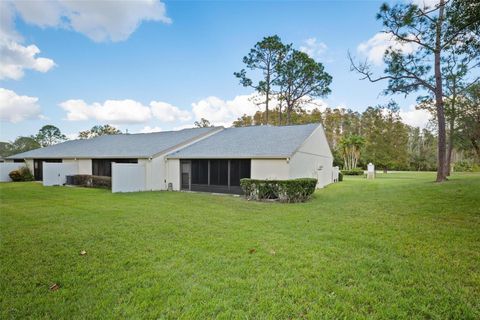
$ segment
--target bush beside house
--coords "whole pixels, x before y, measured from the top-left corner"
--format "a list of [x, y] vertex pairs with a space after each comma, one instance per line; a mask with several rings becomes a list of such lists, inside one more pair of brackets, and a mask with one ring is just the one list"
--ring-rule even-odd
[[260, 200], [277, 199], [281, 202], [304, 202], [308, 200], [314, 192], [317, 184], [317, 179], [309, 178], [300, 178], [302, 179], [278, 180], [269, 180], [247, 179], [241, 179], [240, 183], [246, 198], [250, 200]]
[[73, 175], [72, 178], [72, 184], [74, 185], [86, 187], [100, 188], [104, 188], [111, 189], [111, 177], [104, 176], [84, 175]]
[[10, 179], [15, 182], [28, 181], [34, 181], [34, 177], [31, 172], [27, 166], [24, 166], [16, 170], [11, 171], [9, 174]]

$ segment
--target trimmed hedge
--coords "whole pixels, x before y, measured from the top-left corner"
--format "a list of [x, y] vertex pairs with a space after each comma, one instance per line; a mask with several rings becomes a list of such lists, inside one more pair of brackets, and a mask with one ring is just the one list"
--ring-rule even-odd
[[73, 185], [84, 186], [82, 187], [102, 188], [106, 188], [111, 189], [111, 177], [104, 176], [84, 175], [73, 175]]
[[14, 170], [9, 173], [9, 177], [15, 182], [26, 181], [34, 181], [34, 177], [31, 172], [27, 166], [24, 166], [16, 170]]
[[341, 171], [340, 173], [339, 171], [338, 182], [342, 182], [343, 180], [343, 175]]
[[353, 168], [355, 169], [347, 170], [341, 170], [341, 173], [344, 175], [362, 175], [364, 174], [364, 170], [360, 168]]
[[241, 179], [240, 184], [244, 192], [246, 198], [250, 200], [260, 200], [277, 199], [281, 202], [304, 202], [309, 199], [314, 192], [317, 184], [317, 179], [311, 178], [305, 178], [285, 180], [260, 180], [243, 178], [245, 179]]

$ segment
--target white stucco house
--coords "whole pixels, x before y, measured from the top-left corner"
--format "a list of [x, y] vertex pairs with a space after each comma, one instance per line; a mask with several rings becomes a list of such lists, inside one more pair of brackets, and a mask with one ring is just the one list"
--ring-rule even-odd
[[320, 124], [308, 124], [288, 126], [257, 126], [234, 128], [213, 127], [188, 129], [144, 134], [127, 134], [103, 136], [87, 140], [74, 140], [48, 147], [34, 150], [8, 157], [5, 162], [25, 162], [34, 174], [36, 180], [44, 180], [44, 169], [49, 169], [49, 176], [63, 176], [68, 166], [68, 174], [88, 174], [112, 177], [112, 191], [183, 190], [230, 193], [240, 193], [240, 178], [267, 179], [284, 179], [310, 177], [318, 179], [318, 189], [332, 183], [332, 170], [333, 158], [323, 128]]

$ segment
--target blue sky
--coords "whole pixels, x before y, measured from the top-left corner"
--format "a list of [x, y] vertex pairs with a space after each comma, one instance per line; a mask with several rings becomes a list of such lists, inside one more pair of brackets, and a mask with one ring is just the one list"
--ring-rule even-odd
[[[386, 83], [373, 84], [360, 80], [358, 75], [349, 71], [348, 50], [361, 59], [370, 59], [379, 71], [383, 67], [377, 58], [383, 42], [374, 36], [381, 30], [381, 24], [374, 18], [381, 1], [265, 1], [261, 2], [245, 1], [167, 1], [153, 4], [147, 1], [145, 9], [140, 2], [131, 2], [122, 9], [124, 2], [117, 3], [114, 14], [108, 5], [68, 7], [59, 0], [39, 9], [33, 7], [31, 2], [21, 2], [20, 6], [7, 2], [9, 17], [3, 16], [3, 22], [10, 19], [10, 25], [3, 23], [1, 37], [2, 52], [0, 73], [1, 103], [0, 141], [12, 140], [17, 136], [35, 134], [42, 125], [54, 124], [71, 137], [95, 124], [110, 123], [130, 132], [177, 129], [191, 125], [202, 116], [219, 125], [227, 125], [242, 112], [250, 113], [256, 109], [247, 98], [253, 91], [239, 85], [232, 73], [242, 68], [242, 58], [256, 42], [265, 36], [276, 34], [285, 42], [312, 53], [315, 59], [323, 63], [333, 78], [332, 93], [319, 103], [333, 107], [342, 106], [361, 111], [368, 106], [386, 102], [392, 97], [379, 96]], [[395, 96], [406, 122], [421, 125], [427, 120], [424, 113], [412, 110], [416, 97]], [[21, 49], [35, 45], [41, 52], [36, 54], [26, 53]], [[9, 72], [8, 63], [14, 63], [24, 74]], [[27, 62], [15, 56], [27, 54]], [[124, 25], [122, 21], [131, 21], [130, 25]], [[140, 9], [132, 10], [132, 4]]]

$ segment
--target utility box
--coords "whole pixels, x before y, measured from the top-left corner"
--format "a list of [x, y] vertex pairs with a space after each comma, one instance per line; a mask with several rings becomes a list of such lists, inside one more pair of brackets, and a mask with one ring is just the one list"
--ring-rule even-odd
[[66, 185], [74, 185], [74, 176], [72, 175], [67, 175], [66, 178]]
[[371, 163], [370, 162], [367, 166], [367, 179], [374, 179], [375, 177], [375, 166]]

